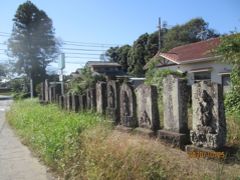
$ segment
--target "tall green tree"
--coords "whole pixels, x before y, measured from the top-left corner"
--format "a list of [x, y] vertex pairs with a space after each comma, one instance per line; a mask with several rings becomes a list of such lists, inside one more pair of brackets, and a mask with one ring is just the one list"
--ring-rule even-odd
[[233, 67], [231, 74], [231, 91], [227, 94], [226, 98], [225, 103], [227, 110], [231, 112], [236, 111], [240, 111], [240, 93], [239, 95], [240, 89], [240, 33], [234, 33], [234, 34], [227, 36], [225, 36], [221, 38], [221, 42], [219, 46], [216, 50], [217, 54], [222, 56], [222, 60], [226, 63], [231, 64]]
[[13, 22], [14, 22], [11, 36], [8, 42], [8, 49], [10, 52], [9, 56], [14, 57], [16, 60], [15, 67], [15, 71], [19, 74], [23, 73], [33, 80], [34, 93], [37, 84], [45, 78], [46, 74], [46, 68], [50, 62], [51, 62], [58, 56], [59, 48], [59, 44], [54, 35], [54, 30], [52, 21], [43, 10], [39, 10], [32, 2], [28, 1], [19, 6], [14, 17]]
[[129, 65], [128, 72], [132, 75], [139, 76], [143, 76], [144, 74], [143, 66], [146, 64], [145, 59], [145, 58], [148, 54], [146, 48], [148, 41], [149, 35], [150, 34], [146, 33], [142, 35], [141, 35], [134, 43], [129, 53], [129, 59], [128, 61]]
[[[121, 64], [128, 69], [128, 73], [135, 76], [144, 76], [145, 71], [144, 67], [154, 56], [159, 50], [158, 43], [158, 31], [150, 34], [146, 33], [142, 35], [134, 42], [132, 47], [128, 46], [128, 47], [123, 46], [121, 47], [113, 47], [108, 50], [106, 54], [110, 59], [110, 61], [117, 62]], [[168, 51], [168, 50], [177, 46], [183, 45], [196, 42], [207, 39], [220, 36], [214, 30], [208, 27], [208, 23], [201, 18], [195, 18], [182, 25], [177, 25], [171, 28], [167, 28], [167, 23], [164, 24], [161, 30], [161, 47], [160, 51], [163, 52]], [[126, 55], [126, 51], [128, 51], [128, 55]]]
[[168, 50], [177, 46], [183, 45], [200, 41], [219, 36], [220, 35], [214, 31], [216, 30], [211, 29], [208, 24], [204, 19], [200, 18], [194, 18], [196, 19], [192, 19], [186, 23], [182, 25], [177, 25], [168, 30], [167, 33], [164, 34], [163, 39], [163, 47], [161, 51], [168, 51]]

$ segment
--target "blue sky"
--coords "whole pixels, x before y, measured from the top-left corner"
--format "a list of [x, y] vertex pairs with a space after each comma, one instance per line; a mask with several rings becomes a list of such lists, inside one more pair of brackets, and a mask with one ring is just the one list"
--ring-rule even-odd
[[[54, 29], [55, 27], [56, 36], [65, 41], [72, 41], [81, 42], [80, 45], [87, 45], [83, 48], [98, 50], [94, 54], [102, 54], [109, 45], [101, 46], [98, 44], [131, 44], [142, 34], [146, 32], [150, 33], [155, 32], [159, 16], [171, 27], [177, 24], [182, 24], [193, 18], [201, 17], [207, 22], [209, 22], [209, 26], [220, 33], [228, 33], [236, 28], [240, 29], [240, 0], [203, 0], [199, 1], [187, 0], [122, 0], [111, 0], [57, 0], [31, 0], [39, 9], [44, 10], [53, 21]], [[13, 23], [12, 20], [17, 8], [25, 0], [9, 0], [1, 2], [0, 15], [0, 32], [11, 33]], [[83, 65], [88, 60], [96, 60], [100, 55], [84, 55], [86, 58], [81, 55], [68, 55], [67, 62], [73, 62], [74, 64], [67, 63], [65, 71], [68, 73]], [[0, 35], [0, 49], [6, 48], [1, 44], [9, 37]], [[0, 50], [0, 62], [7, 59], [2, 50]], [[80, 48], [76, 46], [64, 45], [65, 48]], [[96, 47], [89, 47], [93, 44], [88, 43], [98, 43]], [[70, 52], [83, 52], [74, 50]]]

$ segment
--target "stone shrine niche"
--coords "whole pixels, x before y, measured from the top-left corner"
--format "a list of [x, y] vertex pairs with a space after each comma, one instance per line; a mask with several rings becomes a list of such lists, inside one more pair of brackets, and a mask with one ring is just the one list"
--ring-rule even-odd
[[104, 82], [98, 82], [96, 85], [96, 108], [97, 112], [104, 114], [106, 110], [107, 104], [107, 96], [106, 83]]
[[119, 86], [118, 82], [117, 82], [113, 80], [109, 80], [107, 83], [107, 115], [112, 119], [115, 124], [118, 124], [120, 120], [120, 115], [119, 98]]
[[157, 89], [156, 86], [148, 86], [150, 85], [140, 84], [135, 90], [136, 95], [137, 113], [138, 126], [141, 128], [145, 128], [150, 129], [154, 131], [158, 130], [160, 125], [159, 116], [157, 99], [158, 99]]
[[190, 139], [193, 145], [199, 147], [203, 147], [212, 149], [216, 149], [220, 148], [225, 144], [226, 140], [226, 124], [224, 108], [223, 99], [223, 94], [221, 86], [219, 84], [212, 82], [203, 81], [192, 85], [192, 94], [193, 116], [192, 129], [190, 132]]
[[134, 93], [131, 86], [125, 83], [123, 83], [120, 89], [120, 113], [121, 125], [128, 127], [133, 127], [131, 128], [137, 127], [136, 113], [135, 110], [136, 110], [135, 97]]

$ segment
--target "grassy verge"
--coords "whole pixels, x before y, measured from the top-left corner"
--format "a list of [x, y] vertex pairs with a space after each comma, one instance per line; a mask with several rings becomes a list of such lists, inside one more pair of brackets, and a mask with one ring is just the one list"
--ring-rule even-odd
[[118, 180], [133, 179], [143, 180], [168, 179], [233, 179], [240, 176], [240, 165], [236, 164], [233, 166], [229, 164], [225, 164], [221, 161], [210, 161], [203, 159], [199, 159], [189, 158], [187, 154], [177, 149], [171, 148], [164, 145], [153, 139], [147, 139], [140, 136], [122, 133], [112, 130], [111, 125], [101, 116], [95, 113], [87, 112], [83, 112], [78, 114], [61, 111], [54, 105], [41, 106], [36, 101], [24, 100], [15, 102], [7, 115], [8, 120], [22, 138], [23, 142], [31, 147], [33, 151], [37, 153], [45, 163], [56, 170], [66, 179], [90, 179], [109, 180], [114, 179]]
[[58, 107], [54, 105], [41, 106], [37, 101], [26, 100], [22, 101], [18, 101], [13, 104], [10, 111], [6, 114], [10, 124], [16, 129], [17, 133], [22, 139], [23, 143], [29, 145], [35, 153], [41, 157], [44, 162], [56, 170], [61, 173], [65, 173], [66, 166], [70, 163], [71, 159], [76, 154], [76, 150], [80, 148], [82, 143], [78, 138], [82, 133], [84, 131], [90, 128], [93, 128], [101, 124], [106, 127], [111, 128], [107, 124], [103, 117], [97, 114], [93, 114], [90, 112], [85, 112], [80, 114], [72, 113], [67, 113], [63, 111], [59, 111]]

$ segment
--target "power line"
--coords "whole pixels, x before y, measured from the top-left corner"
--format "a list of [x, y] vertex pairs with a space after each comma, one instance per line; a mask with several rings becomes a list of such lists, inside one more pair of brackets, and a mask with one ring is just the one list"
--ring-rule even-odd
[[105, 50], [90, 49], [82, 49], [68, 48], [61, 48], [59, 49], [68, 50], [73, 50], [86, 51], [107, 51]]
[[0, 34], [0, 36], [5, 37], [10, 37], [7, 35]]
[[82, 53], [68, 52], [64, 52], [64, 54], [73, 54], [86, 55], [99, 55], [99, 56], [103, 54], [88, 53]]
[[75, 46], [88, 47], [95, 47], [104, 48], [108, 48], [112, 46], [102, 45], [92, 45], [80, 44], [66, 43], [62, 43], [65, 45]]
[[112, 46], [116, 46], [119, 44], [113, 44], [99, 43], [88, 42], [84, 42], [70, 41], [66, 41], [68, 40], [64, 41], [64, 42], [69, 43], [79, 44], [83, 44], [96, 45], [107, 45]]
[[[106, 47], [117, 46], [121, 46], [121, 44], [106, 43], [86, 42], [73, 41], [63, 40], [63, 43], [66, 44], [77, 46], [87, 46], [91, 47], [89, 46], [96, 47], [101, 47], [105, 46]], [[10, 37], [11, 33], [4, 32], [0, 32], [0, 36], [9, 37]]]
[[89, 57], [76, 57], [66, 56], [66, 58], [79, 59], [83, 59], [81, 58], [86, 59], [99, 59], [101, 58]]
[[2, 34], [9, 34], [10, 36], [10, 33], [4, 32], [0, 32]]

